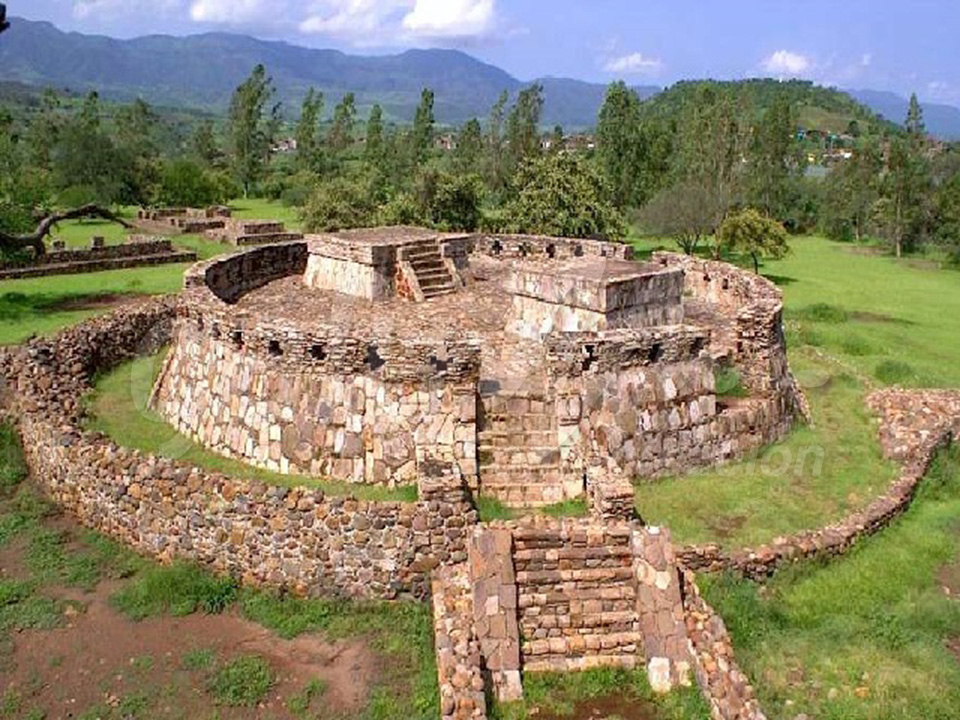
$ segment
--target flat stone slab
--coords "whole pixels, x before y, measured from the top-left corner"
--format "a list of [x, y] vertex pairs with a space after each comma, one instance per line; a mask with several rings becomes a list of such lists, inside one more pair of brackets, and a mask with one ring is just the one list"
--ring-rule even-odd
[[504, 286], [509, 293], [531, 298], [552, 304], [585, 309], [600, 313], [624, 310], [631, 307], [658, 304], [673, 306], [681, 304], [683, 287], [683, 272], [678, 269], [666, 269], [656, 265], [615, 259], [595, 258], [578, 258], [573, 260], [538, 266], [530, 264], [516, 265], [507, 276]]

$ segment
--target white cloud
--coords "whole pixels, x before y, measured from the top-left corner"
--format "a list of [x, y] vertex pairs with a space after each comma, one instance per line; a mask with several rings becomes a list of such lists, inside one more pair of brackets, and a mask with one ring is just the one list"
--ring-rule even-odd
[[307, 34], [323, 34], [347, 38], [364, 39], [374, 42], [387, 28], [391, 21], [399, 19], [399, 13], [410, 7], [411, 0], [320, 0], [311, 4], [307, 17], [299, 23], [300, 32]]
[[862, 67], [869, 67], [872, 63], [873, 57], [871, 53], [864, 53], [861, 58], [860, 63]]
[[180, 0], [158, 0], [154, 1], [142, 0], [74, 0], [72, 13], [74, 17], [81, 20], [100, 15], [107, 14], [115, 16], [122, 13], [131, 14], [135, 12], [139, 13], [147, 9], [166, 11], [180, 6]]
[[414, 8], [403, 18], [402, 27], [414, 35], [430, 37], [468, 37], [482, 35], [492, 30], [495, 12], [495, 0], [416, 0]]
[[763, 61], [762, 66], [765, 71], [772, 74], [782, 76], [794, 76], [802, 74], [809, 70], [812, 66], [811, 61], [803, 55], [786, 50], [778, 50]]
[[604, 66], [605, 71], [611, 73], [636, 74], [655, 74], [661, 70], [662, 66], [661, 60], [657, 58], [650, 58], [645, 56], [639, 52], [636, 52], [610, 59]]
[[190, 18], [197, 22], [203, 22], [233, 24], [243, 24], [263, 18], [275, 17], [279, 10], [276, 3], [269, 0], [194, 0], [190, 7]]

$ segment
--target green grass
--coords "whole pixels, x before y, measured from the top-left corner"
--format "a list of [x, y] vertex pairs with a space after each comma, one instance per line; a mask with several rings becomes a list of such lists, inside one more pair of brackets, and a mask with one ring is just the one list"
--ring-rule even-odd
[[[783, 260], [766, 262], [761, 271], [781, 287], [785, 300], [785, 320], [791, 366], [812, 405], [814, 428], [797, 428], [789, 438], [754, 457], [725, 467], [637, 486], [637, 507], [647, 521], [668, 526], [680, 542], [718, 541], [729, 547], [766, 543], [781, 535], [827, 524], [868, 503], [895, 478], [895, 467], [881, 458], [874, 422], [863, 401], [868, 392], [877, 387], [896, 384], [908, 387], [960, 387], [960, 366], [955, 357], [960, 329], [960, 273], [926, 268], [880, 255], [859, 253], [856, 247], [815, 237], [792, 238], [793, 253]], [[664, 243], [661, 239], [633, 239], [641, 251]], [[793, 461], [788, 472], [777, 473], [788, 453]], [[822, 468], [815, 473], [817, 456], [822, 457]], [[807, 458], [798, 466], [797, 457]]]
[[230, 661], [218, 669], [211, 679], [208, 688], [218, 703], [231, 706], [254, 706], [264, 699], [276, 680], [268, 662], [258, 655], [244, 655]]
[[562, 717], [572, 715], [578, 704], [604, 697], [626, 699], [630, 704], [645, 703], [661, 720], [707, 720], [710, 716], [709, 709], [696, 687], [681, 689], [664, 696], [656, 696], [650, 688], [644, 668], [632, 671], [614, 668], [601, 668], [577, 673], [527, 673], [524, 677], [524, 698], [521, 702], [494, 705], [491, 717], [502, 720], [526, 720], [534, 718], [543, 713], [548, 713]]
[[481, 521], [486, 522], [496, 520], [509, 520], [518, 518], [532, 513], [545, 515], [556, 518], [569, 517], [585, 517], [589, 511], [588, 503], [585, 498], [569, 500], [534, 509], [525, 509], [511, 508], [495, 498], [481, 496], [476, 499], [477, 508]]
[[[734, 640], [739, 661], [752, 679], [770, 719], [790, 720], [802, 713], [823, 720], [944, 720], [957, 717], [960, 700], [960, 664], [946, 647], [946, 640], [960, 637], [960, 602], [945, 593], [936, 577], [948, 563], [960, 563], [960, 445], [941, 456], [921, 486], [913, 507], [891, 527], [856, 546], [848, 555], [825, 566], [811, 562], [781, 571], [765, 586], [731, 578], [699, 578], [711, 603], [722, 613]], [[960, 570], [953, 570], [953, 578], [960, 578]]]
[[160, 370], [165, 351], [156, 354], [142, 357], [121, 365], [96, 379], [95, 389], [88, 398], [88, 427], [103, 433], [122, 446], [175, 459], [233, 477], [289, 487], [302, 486], [321, 489], [329, 495], [351, 495], [361, 499], [412, 502], [417, 500], [417, 487], [389, 488], [330, 481], [304, 476], [279, 474], [213, 453], [181, 434], [147, 406], [151, 389]]
[[177, 617], [200, 612], [215, 614], [223, 612], [237, 597], [238, 586], [232, 579], [214, 576], [194, 565], [185, 563], [176, 563], [170, 567], [150, 566], [143, 570], [117, 593], [111, 597], [111, 602], [115, 608], [136, 621], [165, 612]]
[[276, 201], [261, 199], [250, 198], [248, 199], [237, 199], [230, 203], [233, 217], [240, 219], [255, 219], [274, 220], [284, 222], [287, 228], [292, 231], [301, 231], [302, 225], [297, 209]]

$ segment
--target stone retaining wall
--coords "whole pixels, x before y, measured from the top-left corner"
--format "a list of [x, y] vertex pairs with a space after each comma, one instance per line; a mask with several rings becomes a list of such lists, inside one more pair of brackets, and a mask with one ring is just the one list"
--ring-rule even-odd
[[84, 249], [74, 249], [54, 250], [37, 257], [32, 257], [26, 262], [6, 261], [0, 262], [0, 280], [93, 272], [107, 270], [160, 264], [194, 262], [197, 258], [196, 252], [174, 249], [170, 240], [148, 236], [132, 236], [128, 241], [120, 244]]
[[21, 349], [3, 351], [0, 361], [9, 416], [18, 422], [27, 461], [33, 476], [54, 501], [90, 526], [162, 561], [177, 558], [197, 561], [251, 583], [288, 588], [299, 593], [338, 594], [361, 597], [425, 596], [429, 591], [429, 572], [439, 564], [466, 560], [465, 529], [477, 521], [467, 490], [441, 466], [425, 465], [418, 480], [419, 498], [413, 503], [360, 501], [349, 497], [328, 497], [319, 489], [269, 487], [261, 483], [240, 481], [184, 464], [118, 447], [103, 436], [83, 430], [83, 399], [93, 375], [141, 352], [149, 352], [168, 340], [175, 303], [166, 299], [146, 301], [74, 327], [50, 341], [34, 340]]
[[836, 523], [776, 539], [772, 544], [728, 551], [715, 544], [678, 548], [678, 556], [685, 567], [704, 572], [734, 571], [752, 579], [762, 580], [783, 565], [813, 558], [840, 556], [862, 538], [875, 533], [884, 528], [907, 509], [938, 451], [960, 434], [960, 391], [908, 391], [889, 389], [876, 392], [868, 398], [868, 405], [880, 418], [880, 442], [885, 456], [903, 463], [899, 475], [886, 491], [861, 510], [853, 512]]
[[556, 238], [544, 236], [512, 234], [478, 234], [470, 237], [471, 251], [499, 258], [564, 259], [587, 256], [628, 260], [632, 259], [634, 255], [632, 246], [622, 243], [598, 240], [566, 238]]

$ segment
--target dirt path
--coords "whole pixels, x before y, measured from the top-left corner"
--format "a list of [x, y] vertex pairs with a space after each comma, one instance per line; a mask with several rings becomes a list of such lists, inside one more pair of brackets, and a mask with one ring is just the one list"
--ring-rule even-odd
[[[46, 720], [86, 717], [91, 708], [103, 708], [88, 717], [157, 719], [250, 718], [352, 717], [366, 706], [371, 682], [376, 680], [378, 659], [363, 641], [329, 643], [314, 634], [287, 641], [231, 612], [221, 615], [196, 614], [180, 618], [166, 616], [134, 622], [110, 607], [109, 598], [124, 581], [101, 582], [93, 593], [64, 588], [48, 588], [44, 593], [64, 603], [63, 626], [52, 630], [27, 630], [13, 634], [12, 653], [0, 666], [0, 698], [14, 698], [25, 718], [28, 712], [44, 711]], [[277, 680], [264, 701], [256, 708], [217, 707], [206, 687], [216, 665], [251, 653], [267, 660]], [[306, 715], [290, 711], [289, 701], [318, 679], [325, 688]], [[17, 557], [19, 546], [8, 546], [0, 556], [1, 578], [15, 578], [22, 563]]]

